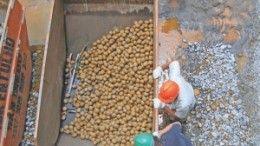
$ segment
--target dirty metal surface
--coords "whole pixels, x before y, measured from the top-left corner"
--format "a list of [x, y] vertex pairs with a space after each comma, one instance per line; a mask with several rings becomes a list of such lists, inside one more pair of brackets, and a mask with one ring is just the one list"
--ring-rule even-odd
[[[78, 54], [86, 44], [89, 48], [92, 43], [106, 34], [111, 30], [116, 27], [121, 28], [128, 26], [136, 20], [144, 20], [152, 18], [152, 14], [148, 11], [142, 11], [138, 13], [122, 14], [115, 12], [92, 12], [84, 14], [70, 14], [65, 16], [66, 21], [66, 36], [68, 53], [73, 53], [75, 58], [77, 52]], [[72, 136], [62, 133], [59, 137], [57, 144], [57, 146], [69, 146], [73, 145], [82, 146], [94, 146], [90, 141], [82, 140], [79, 138], [73, 138]], [[73, 119], [72, 114], [69, 114], [67, 119], [69, 120]], [[66, 121], [67, 124], [70, 121]]]
[[112, 11], [121, 13], [122, 14], [137, 12], [141, 11], [145, 9], [148, 9], [149, 11], [153, 11], [153, 5], [151, 4], [134, 4], [116, 3], [104, 3], [106, 4], [100, 3], [82, 3], [84, 4], [76, 3], [73, 3], [69, 4], [64, 4], [65, 13], [70, 14], [83, 14], [89, 12], [106, 12], [104, 11], [110, 12]]
[[63, 4], [61, 0], [56, 0], [51, 2], [51, 21], [47, 36], [47, 40], [45, 46], [43, 61], [41, 77], [41, 82], [39, 94], [38, 107], [36, 121], [36, 127], [34, 135], [35, 141], [35, 146], [49, 146], [54, 145], [57, 139], [59, 133], [60, 121], [60, 107], [62, 94], [63, 82], [63, 70], [65, 61], [66, 53], [64, 25]]
[[51, 6], [51, 0], [20, 0], [26, 10], [26, 18], [27, 22], [28, 30], [30, 45], [44, 45], [46, 40], [46, 36], [48, 32], [48, 26], [50, 18]]
[[153, 0], [64, 0], [65, 5], [67, 3], [103, 3], [101, 4], [108, 3], [114, 3], [118, 4], [122, 3], [129, 4], [152, 4], [153, 2]]
[[67, 48], [69, 52], [75, 54], [80, 52], [85, 45], [86, 43], [88, 47], [89, 48], [92, 43], [96, 40], [100, 38], [111, 30], [116, 27], [121, 28], [125, 27], [132, 23], [133, 23], [134, 20], [142, 20], [150, 18], [152, 18], [152, 14], [148, 11], [141, 11], [143, 12], [127, 14], [122, 14], [115, 12], [98, 12], [94, 13], [94, 12], [83, 14], [73, 14], [67, 15], [65, 16], [66, 28], [66, 36]]

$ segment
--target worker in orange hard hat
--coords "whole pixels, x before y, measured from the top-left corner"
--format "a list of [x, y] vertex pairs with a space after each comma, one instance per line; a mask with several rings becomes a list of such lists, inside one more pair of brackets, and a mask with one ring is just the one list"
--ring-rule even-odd
[[187, 117], [188, 114], [195, 104], [195, 99], [194, 95], [193, 88], [189, 83], [185, 81], [185, 79], [181, 76], [180, 71], [180, 66], [178, 61], [172, 61], [174, 62], [164, 64], [164, 65], [157, 67], [153, 72], [153, 76], [155, 79], [160, 77], [162, 74], [163, 70], [168, 69], [169, 69], [169, 78], [170, 80], [164, 82], [161, 87], [160, 90], [158, 97], [154, 99], [154, 108], [158, 108], [165, 109], [171, 116], [175, 121], [179, 121], [183, 122], [186, 121]]
[[169, 80], [165, 82], [164, 82], [161, 87], [160, 89], [159, 96], [160, 101], [164, 102], [164, 103], [168, 104], [175, 100], [179, 93], [179, 86], [176, 82]]

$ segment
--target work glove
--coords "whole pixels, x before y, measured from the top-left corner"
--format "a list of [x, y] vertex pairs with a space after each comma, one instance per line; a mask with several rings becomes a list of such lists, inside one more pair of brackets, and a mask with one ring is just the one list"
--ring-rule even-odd
[[155, 133], [154, 131], [152, 135], [160, 139], [161, 136], [160, 135], [159, 131], [155, 131]]
[[162, 69], [159, 65], [157, 68], [153, 70], [153, 78], [156, 79], [160, 77], [161, 77], [163, 69], [162, 71]]
[[154, 104], [154, 108], [156, 108], [159, 109], [157, 108], [163, 109], [165, 107], [165, 103], [161, 102], [158, 98], [154, 98], [153, 100]]

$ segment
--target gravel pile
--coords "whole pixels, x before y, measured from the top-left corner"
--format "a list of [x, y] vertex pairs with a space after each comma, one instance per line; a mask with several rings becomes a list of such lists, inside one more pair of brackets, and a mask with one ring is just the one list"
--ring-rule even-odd
[[30, 93], [30, 97], [28, 98], [26, 115], [26, 119], [24, 132], [23, 139], [21, 143], [21, 146], [34, 146], [34, 138], [35, 124], [37, 109], [38, 100], [39, 92], [38, 94], [39, 89], [40, 71], [41, 71], [42, 55], [43, 55], [42, 50], [37, 50], [39, 51], [34, 52], [32, 56], [32, 81], [31, 79], [32, 88]]
[[35, 125], [35, 121], [37, 108], [38, 94], [37, 92], [32, 92], [28, 100], [27, 110], [26, 115], [26, 120], [24, 133], [23, 137], [24, 137], [21, 144], [23, 146], [34, 146], [34, 137]]
[[194, 87], [200, 89], [200, 95], [196, 97], [197, 105], [193, 111], [192, 111], [187, 123], [185, 126], [186, 132], [191, 138], [194, 145], [237, 145], [246, 146], [251, 144], [251, 139], [252, 133], [250, 128], [249, 119], [247, 114], [243, 107], [241, 97], [239, 91], [238, 75], [235, 70], [236, 65], [235, 60], [235, 56], [229, 51], [232, 46], [228, 45], [218, 44], [214, 46], [207, 46], [196, 43], [189, 43], [188, 48], [184, 49], [182, 48], [187, 59], [187, 64], [182, 66], [183, 74]]
[[251, 16], [251, 22], [253, 27], [248, 27], [252, 29], [246, 34], [252, 35], [250, 39], [250, 47], [248, 47], [246, 51], [248, 52], [248, 60], [244, 74], [244, 76], [242, 76], [242, 81], [246, 86], [246, 87], [243, 92], [244, 93], [245, 101], [247, 102], [248, 112], [250, 116], [250, 121], [252, 124], [253, 133], [254, 133], [252, 137], [253, 141], [253, 145], [257, 146], [260, 145], [260, 111], [259, 113], [260, 105], [260, 87], [259, 89], [260, 83], [260, 1], [257, 1], [255, 5], [255, 11]]

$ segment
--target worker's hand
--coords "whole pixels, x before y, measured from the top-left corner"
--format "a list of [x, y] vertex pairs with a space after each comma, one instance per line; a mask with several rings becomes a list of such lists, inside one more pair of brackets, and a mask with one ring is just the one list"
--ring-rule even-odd
[[160, 137], [160, 132], [159, 131], [155, 131], [155, 133], [154, 131], [152, 135], [160, 139], [161, 135]]
[[154, 98], [153, 100], [154, 104], [154, 108], [158, 108], [163, 109], [165, 107], [165, 103], [161, 102], [158, 98]]
[[161, 77], [162, 73], [162, 71], [163, 71], [161, 67], [160, 66], [158, 67], [157, 68], [153, 70], [153, 78], [156, 79], [160, 77]]
[[171, 108], [167, 106], [163, 109], [172, 117], [175, 117], [176, 111], [171, 109], [169, 109]]

